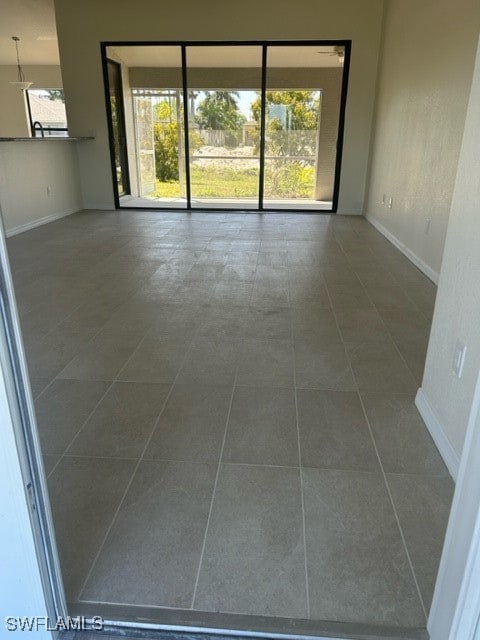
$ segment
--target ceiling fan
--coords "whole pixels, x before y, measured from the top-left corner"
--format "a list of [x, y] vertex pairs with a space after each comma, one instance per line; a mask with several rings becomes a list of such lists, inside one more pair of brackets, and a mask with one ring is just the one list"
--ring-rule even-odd
[[343, 65], [345, 56], [345, 52], [344, 47], [340, 46], [335, 46], [332, 51], [318, 51], [316, 52], [320, 55], [332, 57], [337, 57], [339, 64]]

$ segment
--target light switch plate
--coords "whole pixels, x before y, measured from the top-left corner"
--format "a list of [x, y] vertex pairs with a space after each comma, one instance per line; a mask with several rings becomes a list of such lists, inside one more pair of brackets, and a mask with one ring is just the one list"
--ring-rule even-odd
[[461, 342], [457, 339], [454, 355], [452, 368], [457, 377], [461, 379], [465, 359], [466, 351], [466, 345]]

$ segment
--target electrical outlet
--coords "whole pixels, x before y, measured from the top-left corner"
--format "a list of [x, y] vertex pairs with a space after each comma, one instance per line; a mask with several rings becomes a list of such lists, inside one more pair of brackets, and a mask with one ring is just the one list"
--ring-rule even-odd
[[425, 225], [425, 234], [428, 235], [430, 230], [430, 227], [432, 220], [431, 218], [426, 218]]
[[394, 198], [390, 197], [388, 203], [388, 208], [391, 209], [392, 209], [393, 203], [393, 199]]
[[455, 374], [459, 378], [461, 378], [463, 372], [463, 368], [465, 360], [466, 350], [466, 345], [461, 342], [457, 340], [455, 348], [453, 361], [452, 368]]
[[381, 203], [383, 206], [386, 204], [386, 194], [383, 194], [382, 200]]

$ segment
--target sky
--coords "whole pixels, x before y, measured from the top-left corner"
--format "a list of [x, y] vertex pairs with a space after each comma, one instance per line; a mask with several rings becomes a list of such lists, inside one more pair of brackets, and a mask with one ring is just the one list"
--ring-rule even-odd
[[257, 97], [257, 93], [254, 91], [240, 91], [240, 97], [238, 100], [238, 105], [240, 110], [245, 116], [248, 121], [252, 119], [251, 111], [250, 107], [251, 103], [255, 101]]
[[[238, 90], [239, 98], [236, 98], [239, 109], [244, 116], [249, 120], [253, 119], [252, 118], [251, 111], [250, 107], [251, 103], [255, 101], [257, 97], [257, 92], [253, 91], [243, 90]], [[202, 91], [196, 100], [196, 106], [203, 100], [205, 96]]]

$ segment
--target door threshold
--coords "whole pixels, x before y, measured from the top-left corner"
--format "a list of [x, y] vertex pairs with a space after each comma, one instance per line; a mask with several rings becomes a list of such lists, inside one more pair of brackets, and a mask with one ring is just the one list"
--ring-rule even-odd
[[[104, 622], [102, 631], [88, 631], [84, 640], [89, 640], [103, 635], [118, 636], [128, 640], [138, 638], [157, 640], [226, 640], [246, 638], [277, 638], [285, 640], [366, 640], [429, 640], [429, 635], [426, 628], [409, 628], [349, 622], [339, 622], [224, 613], [114, 604], [92, 603], [77, 603], [68, 607], [71, 617], [82, 616], [88, 621], [95, 616], [100, 616]], [[83, 635], [79, 634], [74, 640], [81, 640]]]

